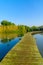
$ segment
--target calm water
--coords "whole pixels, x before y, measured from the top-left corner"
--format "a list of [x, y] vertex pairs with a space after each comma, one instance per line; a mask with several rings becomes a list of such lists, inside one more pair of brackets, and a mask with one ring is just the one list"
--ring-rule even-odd
[[17, 44], [17, 41], [18, 43], [21, 39], [21, 37], [17, 37], [16, 35], [12, 34], [0, 34], [0, 62], [4, 57], [13, 47], [14, 46]]
[[35, 34], [33, 35], [36, 40], [36, 43], [40, 53], [43, 58], [43, 33], [39, 33], [41, 34]]

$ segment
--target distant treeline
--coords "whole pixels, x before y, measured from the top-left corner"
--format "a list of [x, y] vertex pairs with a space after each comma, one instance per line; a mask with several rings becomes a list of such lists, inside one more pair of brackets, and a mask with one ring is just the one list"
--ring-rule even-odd
[[0, 30], [0, 32], [7, 33], [18, 33], [19, 36], [21, 36], [28, 32], [37, 31], [43, 31], [43, 26], [34, 26], [30, 27], [25, 25], [17, 25], [6, 20], [2, 20], [4, 21], [1, 21]]

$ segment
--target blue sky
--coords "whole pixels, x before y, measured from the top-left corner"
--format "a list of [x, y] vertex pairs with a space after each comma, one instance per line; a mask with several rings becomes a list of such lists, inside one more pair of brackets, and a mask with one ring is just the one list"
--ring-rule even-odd
[[43, 25], [43, 0], [0, 0], [0, 21], [4, 20], [8, 20], [15, 23], [16, 24], [21, 24], [30, 26], [37, 25], [35, 26]]

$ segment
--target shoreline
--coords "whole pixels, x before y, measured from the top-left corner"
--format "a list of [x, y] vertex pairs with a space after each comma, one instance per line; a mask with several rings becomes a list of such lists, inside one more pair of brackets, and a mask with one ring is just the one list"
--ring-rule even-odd
[[34, 31], [29, 33], [33, 34], [32, 35], [34, 34], [43, 33], [43, 31]]

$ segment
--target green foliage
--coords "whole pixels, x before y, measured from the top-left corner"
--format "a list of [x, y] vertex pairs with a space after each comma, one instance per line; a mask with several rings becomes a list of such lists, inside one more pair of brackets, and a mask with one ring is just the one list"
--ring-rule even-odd
[[39, 30], [43, 31], [43, 26], [39, 26], [39, 28], [38, 26]]
[[[1, 25], [3, 25], [2, 29], [1, 27], [0, 30], [2, 30], [2, 33], [4, 31], [6, 33], [16, 33], [20, 36], [23, 36], [25, 33], [33, 31], [43, 31], [43, 26], [38, 26], [40, 27], [35, 26], [29, 27], [30, 26], [20, 25], [16, 26], [15, 24], [10, 22], [6, 20], [2, 20], [4, 21], [1, 21]], [[11, 25], [11, 26], [10, 27], [10, 25]]]
[[24, 25], [18, 25], [18, 32], [19, 36], [23, 36], [26, 32], [25, 27]]
[[31, 29], [33, 31], [38, 31], [38, 27], [34, 26], [32, 26]]
[[6, 20], [2, 20], [4, 21], [1, 21], [1, 25], [6, 25], [4, 26], [11, 25], [15, 25], [15, 24], [10, 22]]
[[31, 30], [29, 26], [25, 26], [26, 32], [30, 32]]

